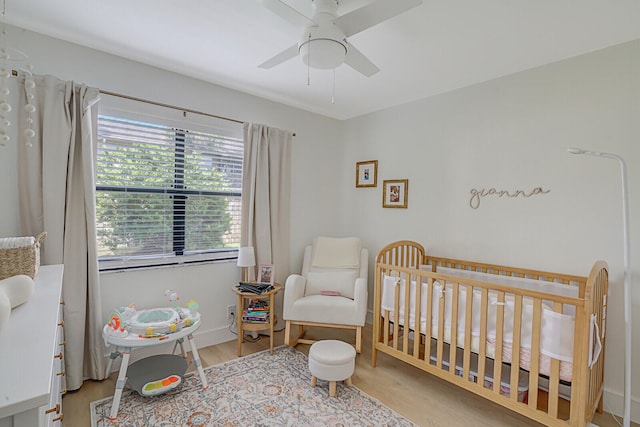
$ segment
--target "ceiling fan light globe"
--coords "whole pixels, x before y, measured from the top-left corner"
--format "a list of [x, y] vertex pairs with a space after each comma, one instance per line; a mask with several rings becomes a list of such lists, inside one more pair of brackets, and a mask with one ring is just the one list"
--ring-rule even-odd
[[344, 62], [347, 51], [344, 45], [332, 39], [314, 39], [303, 43], [299, 47], [301, 57], [304, 64], [316, 69], [332, 69], [337, 67]]
[[335, 26], [330, 21], [332, 15], [321, 14], [314, 18], [319, 21], [320, 25], [308, 27], [303, 34], [299, 43], [299, 52], [304, 64], [317, 69], [333, 69], [344, 63], [347, 52], [346, 42], [344, 34]]

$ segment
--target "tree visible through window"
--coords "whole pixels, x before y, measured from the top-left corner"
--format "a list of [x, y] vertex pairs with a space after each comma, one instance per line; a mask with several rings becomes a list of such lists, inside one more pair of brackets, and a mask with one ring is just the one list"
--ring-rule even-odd
[[149, 259], [166, 259], [178, 256], [212, 254], [239, 246], [243, 140], [218, 135], [100, 115], [98, 119], [98, 146], [96, 170], [96, 207], [99, 256], [101, 260], [148, 260], [143, 264], [153, 264]]

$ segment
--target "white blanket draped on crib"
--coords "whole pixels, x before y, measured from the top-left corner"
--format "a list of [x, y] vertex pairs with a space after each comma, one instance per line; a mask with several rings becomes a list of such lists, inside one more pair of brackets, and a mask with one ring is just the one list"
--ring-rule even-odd
[[[541, 319], [540, 358], [540, 373], [549, 375], [551, 357], [561, 361], [560, 379], [571, 382], [575, 318], [573, 314], [566, 314], [554, 312], [549, 304], [543, 302]], [[422, 283], [420, 310], [420, 333], [424, 335], [426, 331], [426, 310], [429, 298], [431, 301], [431, 324], [432, 338], [437, 338], [439, 315], [439, 299], [445, 297], [444, 314], [444, 340], [450, 343], [451, 335], [451, 327], [453, 286], [447, 283], [445, 288], [439, 281], [434, 281], [431, 298], [427, 293], [427, 283]], [[399, 283], [399, 323], [404, 324], [405, 308], [405, 280], [385, 275], [382, 292], [381, 309], [390, 311], [389, 319], [394, 320], [395, 283]], [[533, 308], [533, 300], [524, 296], [522, 306], [520, 364], [523, 369], [530, 367]], [[513, 337], [514, 305], [514, 294], [505, 294], [503, 333], [503, 358], [508, 364], [511, 360]], [[487, 357], [494, 358], [495, 354], [497, 307], [497, 291], [489, 291], [488, 300], [486, 351]], [[471, 352], [479, 352], [481, 293], [480, 288], [474, 288], [472, 302]], [[459, 347], [463, 346], [465, 341], [466, 299], [467, 285], [460, 284], [458, 293], [457, 343]], [[413, 329], [415, 322], [416, 282], [412, 280], [410, 291], [409, 327]], [[546, 293], [552, 286], [561, 286], [564, 293], [577, 293], [577, 287], [547, 282], [543, 282]], [[532, 282], [541, 282], [527, 279], [498, 276], [500, 280], [511, 279], [528, 280]], [[464, 272], [473, 275], [486, 273]], [[478, 277], [472, 278], [476, 280], [482, 280]], [[443, 272], [439, 267], [438, 272]], [[496, 275], [491, 275], [494, 280]]]

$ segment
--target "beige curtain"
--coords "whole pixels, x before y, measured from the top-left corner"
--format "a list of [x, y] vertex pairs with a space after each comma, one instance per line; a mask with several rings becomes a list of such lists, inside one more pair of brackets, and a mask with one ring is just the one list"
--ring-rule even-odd
[[[290, 243], [290, 181], [292, 132], [268, 127], [264, 125], [244, 123], [244, 141], [245, 145], [243, 167], [242, 206], [241, 246], [254, 246], [257, 264], [274, 264], [275, 281], [283, 285], [289, 273]], [[276, 297], [276, 312], [278, 319], [276, 330], [283, 329], [282, 314], [282, 291]]]
[[[51, 76], [35, 76], [36, 88], [30, 92], [36, 96], [31, 101], [37, 108], [34, 128], [37, 134], [28, 147], [27, 141], [20, 141], [18, 153], [18, 178], [20, 211], [23, 235], [36, 235], [43, 230], [49, 233], [42, 247], [41, 264], [64, 264], [63, 290], [64, 306], [65, 359], [66, 389], [73, 390], [80, 388], [84, 378], [100, 379], [104, 377], [104, 347], [101, 336], [102, 320], [96, 238], [95, 189], [94, 173], [97, 112], [94, 106], [99, 99], [99, 90], [72, 82], [65, 82]], [[22, 92], [20, 111], [24, 111], [27, 96]], [[25, 123], [26, 117], [24, 113], [20, 123]]]

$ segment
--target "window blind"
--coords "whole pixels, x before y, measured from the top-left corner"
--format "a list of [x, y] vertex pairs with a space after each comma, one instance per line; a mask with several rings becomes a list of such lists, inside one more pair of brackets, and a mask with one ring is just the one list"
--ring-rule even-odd
[[101, 266], [115, 263], [119, 265], [149, 265], [215, 258], [222, 253], [239, 247], [240, 231], [242, 168], [244, 145], [242, 139], [200, 130], [191, 130], [114, 116], [100, 115], [98, 119], [98, 134], [96, 176], [96, 204], [98, 247]]

